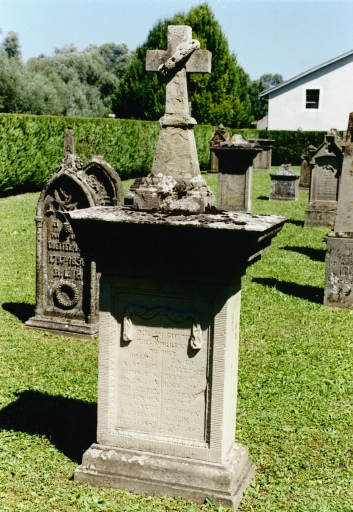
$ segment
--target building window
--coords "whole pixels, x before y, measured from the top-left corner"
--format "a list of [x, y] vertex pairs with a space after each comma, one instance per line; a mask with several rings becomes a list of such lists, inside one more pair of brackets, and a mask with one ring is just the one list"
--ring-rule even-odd
[[306, 108], [309, 109], [318, 109], [319, 107], [319, 102], [320, 90], [318, 89], [307, 89], [306, 92]]

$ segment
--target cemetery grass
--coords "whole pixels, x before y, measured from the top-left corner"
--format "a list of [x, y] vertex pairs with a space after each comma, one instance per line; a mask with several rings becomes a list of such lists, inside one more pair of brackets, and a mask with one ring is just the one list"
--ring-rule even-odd
[[[325, 243], [321, 240], [328, 230], [303, 228], [303, 218], [308, 199], [308, 191], [300, 191], [300, 200], [296, 202], [269, 202], [269, 172], [255, 172], [253, 179], [253, 212], [284, 215], [288, 221], [261, 260], [250, 267], [243, 279], [239, 366], [239, 387], [237, 411], [237, 440], [247, 447], [256, 467], [255, 478], [245, 493], [239, 508], [240, 512], [347, 512], [353, 510], [352, 419], [353, 380], [352, 333], [353, 311], [325, 308], [323, 302]], [[85, 449], [95, 440], [97, 387], [97, 342], [73, 339], [25, 329], [23, 323], [34, 312], [35, 290], [35, 227], [34, 218], [38, 194], [30, 193], [0, 199], [0, 252], [1, 256], [0, 293], [0, 511], [80, 511], [91, 510], [115, 512], [178, 511], [198, 512], [230, 510], [207, 503], [200, 506], [176, 498], [136, 496], [122, 491], [101, 489], [75, 483], [72, 477]], [[206, 175], [211, 187], [216, 187], [217, 174]], [[210, 262], [210, 270], [222, 260]]]

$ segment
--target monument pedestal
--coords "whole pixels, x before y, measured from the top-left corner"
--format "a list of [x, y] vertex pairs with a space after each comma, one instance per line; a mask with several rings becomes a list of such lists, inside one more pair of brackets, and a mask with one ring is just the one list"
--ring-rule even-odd
[[238, 507], [244, 491], [253, 477], [255, 466], [249, 459], [247, 451], [239, 444], [234, 444], [233, 448], [224, 464], [209, 463], [194, 459], [144, 453], [137, 451], [122, 450], [115, 447], [97, 444], [93, 444], [84, 454], [82, 464], [75, 472], [75, 480], [97, 486], [122, 489], [139, 494], [154, 495], [181, 496], [196, 503], [202, 504], [207, 496], [215, 503], [234, 508]]
[[353, 237], [335, 236], [333, 232], [325, 238], [327, 243], [326, 258], [324, 305], [332, 307], [348, 308], [353, 306]]
[[[97, 444], [93, 444], [84, 454], [82, 463], [75, 473], [75, 479], [95, 485], [121, 488], [141, 494], [165, 494], [201, 502], [208, 497], [215, 503], [236, 507], [254, 472], [254, 466], [248, 457], [247, 450], [235, 442], [239, 326], [241, 291], [241, 277], [250, 263], [258, 259], [285, 222], [283, 217], [230, 212], [210, 214], [174, 215], [158, 212], [141, 212], [128, 207], [109, 208], [100, 207], [72, 212], [70, 217], [86, 257], [92, 257], [102, 275], [100, 290], [100, 312]], [[221, 252], [222, 263], [210, 269], [209, 261], [217, 261]], [[208, 258], [194, 258], [199, 254], [207, 254]]]
[[[241, 136], [235, 135], [231, 140], [221, 144], [220, 147], [213, 149], [219, 161], [218, 172], [218, 208], [233, 211], [251, 211], [252, 177], [252, 166], [254, 158], [262, 151], [260, 147], [246, 141]], [[239, 143], [237, 137], [240, 139]]]

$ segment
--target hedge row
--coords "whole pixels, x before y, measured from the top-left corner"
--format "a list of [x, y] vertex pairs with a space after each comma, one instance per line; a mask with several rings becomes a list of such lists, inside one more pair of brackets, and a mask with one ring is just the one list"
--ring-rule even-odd
[[[151, 169], [153, 157], [160, 129], [158, 122], [108, 119], [94, 119], [8, 114], [0, 114], [0, 195], [18, 192], [40, 190], [51, 175], [59, 170], [63, 152], [64, 133], [67, 126], [71, 125], [74, 130], [75, 152], [85, 163], [93, 155], [101, 155], [116, 169], [122, 179], [146, 175]], [[324, 132], [298, 132], [260, 131], [253, 129], [236, 130], [246, 138], [254, 137], [275, 139], [272, 162], [274, 166], [284, 163], [300, 164], [300, 157], [302, 149], [310, 144], [317, 146], [324, 141]], [[197, 125], [194, 130], [200, 165], [201, 169], [209, 169], [209, 142], [215, 127]]]

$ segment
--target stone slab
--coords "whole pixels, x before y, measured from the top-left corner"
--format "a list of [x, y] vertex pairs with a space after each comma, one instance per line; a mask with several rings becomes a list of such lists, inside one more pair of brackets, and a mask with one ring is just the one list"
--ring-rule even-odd
[[332, 235], [327, 236], [326, 268], [325, 275], [325, 283], [324, 304], [327, 306], [345, 308], [353, 306], [353, 238], [336, 237]]

